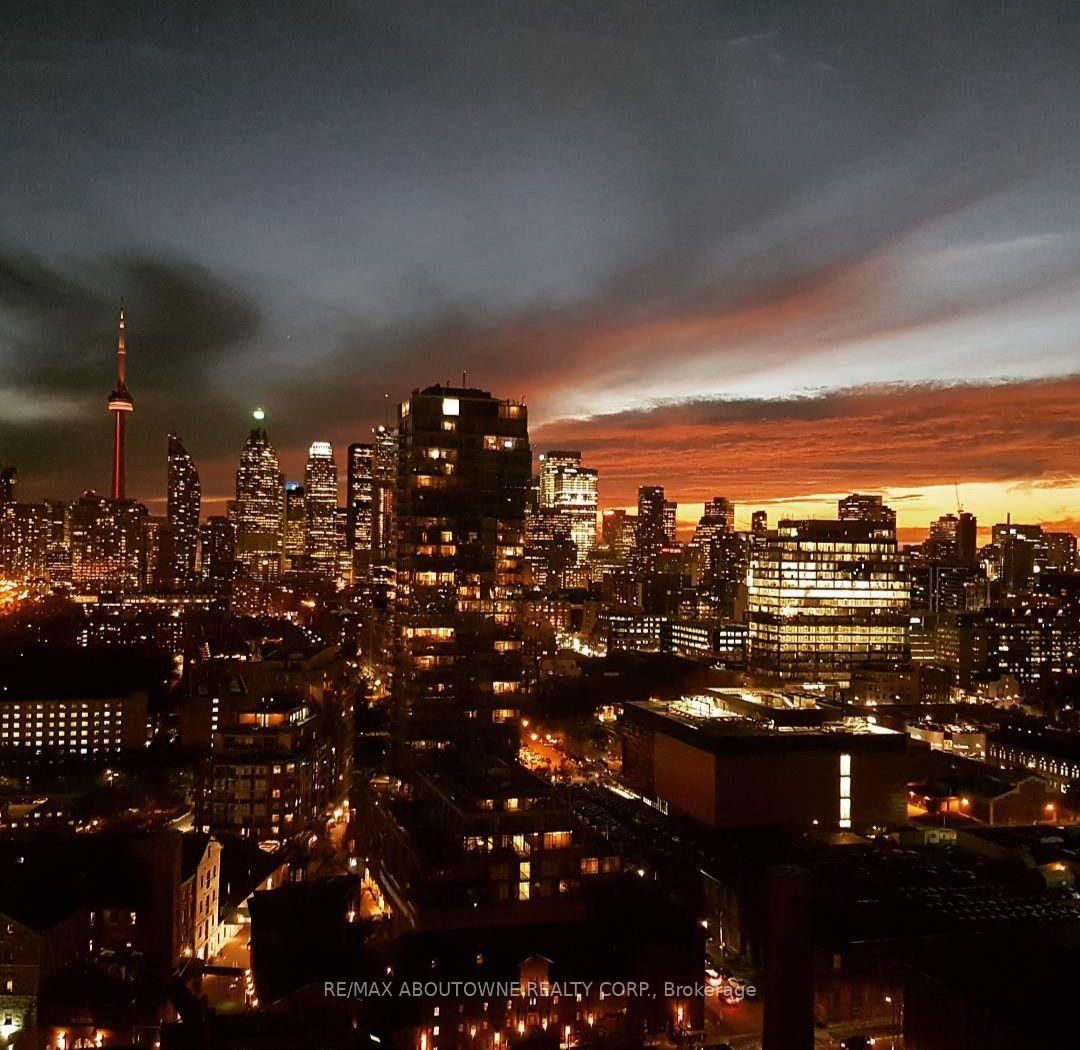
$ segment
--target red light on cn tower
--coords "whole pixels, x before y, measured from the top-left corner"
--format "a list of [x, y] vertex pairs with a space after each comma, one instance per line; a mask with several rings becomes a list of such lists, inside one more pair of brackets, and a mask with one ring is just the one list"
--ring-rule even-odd
[[126, 385], [126, 370], [125, 315], [122, 307], [119, 316], [119, 325], [117, 349], [117, 383], [107, 402], [108, 410], [114, 414], [114, 442], [112, 498], [119, 501], [125, 499], [125, 431], [127, 414], [134, 410], [134, 401]]

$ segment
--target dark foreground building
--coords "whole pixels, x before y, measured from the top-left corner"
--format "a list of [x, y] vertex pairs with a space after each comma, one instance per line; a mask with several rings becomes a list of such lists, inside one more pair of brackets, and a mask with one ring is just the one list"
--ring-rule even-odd
[[531, 478], [531, 462], [526, 409], [522, 403], [497, 399], [485, 390], [434, 386], [415, 391], [400, 409], [396, 524], [397, 532], [396, 625], [400, 656], [393, 687], [404, 738], [419, 747], [478, 735], [515, 735], [521, 700], [522, 668], [520, 627], [524, 561], [524, 519]]
[[853, 828], [885, 827], [904, 822], [907, 737], [861, 719], [845, 718], [839, 709], [821, 705], [802, 695], [743, 689], [714, 689], [674, 702], [652, 701], [625, 705], [620, 728], [623, 744], [623, 776], [626, 783], [663, 810], [670, 809], [715, 828], [766, 825]]

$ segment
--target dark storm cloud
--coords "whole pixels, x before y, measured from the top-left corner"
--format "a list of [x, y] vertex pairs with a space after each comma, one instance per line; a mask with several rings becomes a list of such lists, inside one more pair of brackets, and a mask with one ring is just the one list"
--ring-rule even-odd
[[1074, 408], [1080, 395], [1080, 375], [1053, 380], [993, 384], [926, 384], [846, 389], [795, 398], [699, 401], [663, 405], [589, 420], [562, 421], [540, 428], [534, 436], [542, 447], [579, 446], [607, 480], [610, 500], [632, 504], [638, 484], [663, 483], [673, 462], [683, 464], [672, 492], [681, 500], [701, 502], [720, 490], [742, 501], [773, 502], [820, 493], [927, 486], [951, 486], [957, 479], [998, 484], [1022, 477], [1030, 490], [1055, 490], [1076, 484], [1080, 476], [1073, 452], [1080, 437], [1080, 420]]
[[[535, 422], [603, 414], [616, 434], [628, 409], [639, 433], [655, 436], [669, 403], [687, 401], [686, 420], [724, 430], [726, 414], [775, 404], [825, 426], [831, 406], [805, 392], [874, 385], [905, 405], [904, 385], [1068, 374], [1080, 337], [1080, 143], [1074, 129], [1080, 98], [1080, 9], [1066, 3], [804, 2], [506, 4], [493, 2], [92, 3], [34, 4], [9, 20], [0, 49], [0, 139], [7, 147], [0, 188], [0, 380], [20, 395], [20, 412], [0, 433], [0, 459], [18, 459], [29, 492], [77, 487], [105, 473], [108, 434], [101, 401], [109, 387], [116, 299], [128, 297], [135, 397], [133, 492], [159, 494], [163, 428], [180, 426], [213, 492], [226, 493], [251, 401], [264, 402], [291, 474], [310, 439], [356, 440], [414, 385], [468, 376], [502, 396], [528, 395]], [[658, 442], [645, 470], [700, 488], [678, 443]], [[805, 490], [792, 472], [776, 481]]]
[[[187, 261], [135, 256], [53, 266], [25, 253], [0, 252], [0, 337], [4, 351], [0, 361], [0, 386], [5, 392], [6, 408], [0, 408], [0, 457], [8, 462], [32, 462], [64, 495], [72, 484], [64, 477], [72, 462], [94, 464], [75, 483], [89, 485], [97, 481], [106, 426], [104, 401], [114, 379], [117, 313], [122, 299], [129, 318], [128, 340], [131, 386], [137, 402], [137, 425], [143, 433], [163, 434], [166, 428], [191, 424], [212, 428], [214, 412], [226, 410], [227, 400], [220, 397], [215, 375], [223, 362], [248, 344], [258, 334], [261, 313], [252, 296], [204, 267]], [[135, 478], [160, 470], [154, 459], [161, 451], [141, 442], [133, 444], [132, 468]]]
[[216, 359], [255, 336], [261, 315], [253, 299], [202, 266], [189, 262], [139, 256], [76, 264], [67, 269], [50, 266], [32, 255], [0, 251], [0, 324], [6, 321], [6, 353], [0, 361], [0, 376], [32, 397], [33, 389], [90, 391], [107, 383], [109, 355], [115, 348], [117, 312], [122, 301], [137, 317], [136, 341], [144, 351], [137, 363], [140, 386], [151, 389], [180, 389], [209, 381]]

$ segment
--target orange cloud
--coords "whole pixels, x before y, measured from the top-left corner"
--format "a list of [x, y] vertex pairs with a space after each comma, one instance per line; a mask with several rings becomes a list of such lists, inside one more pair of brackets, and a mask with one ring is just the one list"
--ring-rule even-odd
[[[1080, 375], [1063, 379], [990, 385], [920, 385], [857, 389], [791, 399], [687, 402], [583, 420], [562, 420], [536, 429], [533, 436], [536, 447], [581, 447], [588, 463], [601, 471], [603, 503], [614, 505], [632, 504], [640, 484], [664, 484], [679, 502], [697, 503], [719, 493], [741, 502], [759, 504], [858, 490], [914, 490], [925, 487], [989, 483], [1008, 493], [1012, 506], [1050, 508], [1054, 493], [1071, 487], [1080, 476], [1076, 453], [1080, 443]], [[1073, 519], [1070, 507], [1058, 508], [1057, 520]]]

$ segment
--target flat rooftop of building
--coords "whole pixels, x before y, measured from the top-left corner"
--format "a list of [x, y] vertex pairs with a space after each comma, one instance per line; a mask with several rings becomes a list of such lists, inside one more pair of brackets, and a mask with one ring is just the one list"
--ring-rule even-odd
[[516, 799], [520, 804], [530, 800], [534, 806], [548, 804], [555, 809], [563, 804], [548, 783], [518, 763], [505, 761], [493, 756], [481, 756], [467, 760], [457, 753], [448, 751], [433, 755], [423, 761], [419, 770], [420, 776], [462, 809], [487, 809], [487, 803], [499, 800]]
[[743, 750], [749, 747], [772, 748], [809, 748], [835, 745], [838, 738], [859, 742], [861, 746], [904, 749], [908, 737], [863, 718], [843, 718], [838, 710], [829, 711], [821, 707], [770, 706], [764, 693], [744, 690], [716, 690], [672, 701], [655, 700], [631, 702], [624, 705], [623, 717], [628, 723], [642, 725], [676, 738], [697, 748], [713, 751]]
[[793, 519], [783, 518], [778, 521], [777, 528], [773, 535], [782, 534], [786, 537], [797, 534], [800, 539], [833, 541], [837, 540], [863, 542], [873, 539], [889, 538], [892, 529], [891, 524], [879, 521], [822, 519]]
[[480, 388], [461, 386], [456, 386], [448, 384], [437, 384], [421, 389], [414, 389], [413, 393], [425, 396], [447, 396], [461, 398], [492, 399], [491, 392]]
[[990, 734], [990, 741], [1021, 747], [1029, 747], [1033, 750], [1058, 757], [1076, 761], [1080, 760], [1080, 734], [1052, 728], [1015, 724], [1001, 726]]
[[1020, 784], [1029, 779], [1042, 779], [1027, 770], [1002, 769], [994, 765], [935, 749], [912, 749], [908, 785], [922, 787], [932, 794], [950, 797], [968, 793], [984, 798], [995, 798], [1011, 793]]

